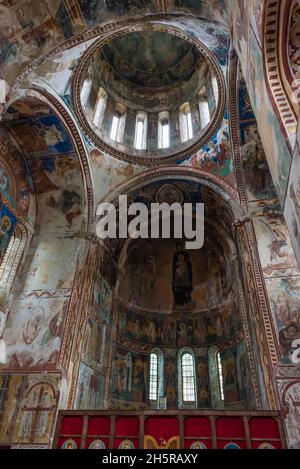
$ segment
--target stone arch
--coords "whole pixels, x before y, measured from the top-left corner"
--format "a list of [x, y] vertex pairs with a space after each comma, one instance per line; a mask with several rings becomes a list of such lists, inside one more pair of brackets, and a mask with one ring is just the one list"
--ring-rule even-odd
[[200, 183], [216, 192], [229, 204], [235, 219], [241, 218], [244, 214], [240, 206], [238, 194], [237, 190], [219, 176], [207, 173], [207, 172], [200, 170], [183, 166], [164, 166], [161, 168], [148, 170], [132, 178], [128, 181], [117, 186], [113, 191], [109, 191], [98, 203], [107, 202], [116, 203], [119, 195], [127, 194], [134, 189], [137, 189], [147, 184], [165, 179], [175, 178], [183, 180], [188, 179]]
[[87, 211], [87, 226], [92, 221], [94, 213], [94, 206], [93, 183], [91, 168], [85, 143], [82, 138], [80, 130], [77, 124], [66, 105], [60, 97], [54, 93], [53, 89], [43, 82], [42, 85], [33, 84], [29, 89], [19, 89], [11, 96], [9, 101], [6, 106], [6, 112], [17, 102], [21, 102], [28, 99], [33, 99], [46, 106], [55, 114], [65, 128], [69, 138], [72, 143], [75, 152], [79, 162], [84, 186], [86, 211]]
[[294, 4], [293, 0], [286, 0], [279, 2], [275, 2], [271, 0], [267, 0], [264, 15], [264, 32], [263, 53], [265, 58], [264, 65], [266, 80], [266, 84], [274, 111], [289, 144], [290, 150], [293, 150], [297, 124], [297, 114], [299, 111], [299, 105], [293, 98], [293, 92], [294, 92], [288, 60], [287, 54], [288, 40], [288, 31], [290, 23], [291, 10]]

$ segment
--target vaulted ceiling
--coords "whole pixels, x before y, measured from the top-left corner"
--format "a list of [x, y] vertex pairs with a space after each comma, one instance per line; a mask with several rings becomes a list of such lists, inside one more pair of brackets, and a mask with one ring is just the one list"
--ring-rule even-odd
[[[42, 2], [33, 2], [29, 0], [2, 0], [0, 7], [0, 19], [1, 25], [0, 40], [1, 44], [0, 55], [0, 61], [2, 76], [12, 85], [17, 75], [32, 62], [73, 37], [105, 22], [114, 22], [133, 16], [137, 17], [154, 16], [159, 17], [163, 12], [172, 15], [195, 15], [210, 21], [218, 22], [229, 29], [229, 11], [232, 6], [232, 1], [222, 0], [110, 0], [46, 0]], [[173, 50], [177, 49], [177, 43], [172, 46]]]

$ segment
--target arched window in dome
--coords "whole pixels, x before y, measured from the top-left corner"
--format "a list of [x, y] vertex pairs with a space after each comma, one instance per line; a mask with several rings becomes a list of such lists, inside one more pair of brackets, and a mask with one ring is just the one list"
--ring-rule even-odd
[[193, 408], [197, 407], [196, 385], [195, 362], [193, 351], [190, 349], [184, 348], [179, 351], [178, 356], [178, 375], [179, 381], [178, 385], [179, 393], [179, 408]]
[[159, 113], [158, 120], [158, 148], [160, 149], [164, 149], [169, 148], [170, 144], [170, 121], [169, 112], [165, 111]]
[[122, 143], [124, 134], [126, 117], [126, 107], [121, 104], [116, 104], [115, 110], [112, 119], [111, 129], [110, 136], [111, 140], [112, 140], [118, 143]]
[[201, 125], [201, 128], [204, 129], [207, 127], [210, 122], [210, 113], [208, 100], [205, 87], [203, 87], [200, 92], [199, 95], [199, 109]]
[[101, 129], [104, 117], [107, 101], [108, 97], [106, 91], [101, 87], [100, 87], [97, 98], [94, 110], [94, 117], [93, 122], [95, 126], [99, 129]]
[[136, 121], [135, 134], [135, 138], [134, 147], [138, 150], [144, 150], [146, 149], [147, 141], [147, 113], [140, 110], [137, 114]]
[[216, 75], [212, 75], [211, 78], [213, 94], [214, 96], [215, 102], [217, 105], [219, 98], [219, 92], [218, 83]]
[[163, 395], [164, 391], [163, 387], [164, 387], [163, 379], [164, 373], [164, 360], [163, 353], [160, 349], [156, 348], [151, 351], [149, 362], [149, 400], [155, 407], [159, 407], [159, 400]]
[[222, 365], [221, 356], [219, 352], [217, 354], [217, 359], [218, 375], [219, 381], [220, 399], [222, 401], [224, 401], [224, 392], [223, 373], [223, 369]]
[[183, 143], [193, 138], [193, 129], [192, 116], [191, 112], [190, 103], [186, 102], [180, 107], [179, 112], [180, 130], [181, 140]]
[[89, 99], [92, 87], [92, 81], [90, 78], [86, 78], [83, 83], [80, 94], [80, 99], [82, 107], [84, 108], [87, 106]]

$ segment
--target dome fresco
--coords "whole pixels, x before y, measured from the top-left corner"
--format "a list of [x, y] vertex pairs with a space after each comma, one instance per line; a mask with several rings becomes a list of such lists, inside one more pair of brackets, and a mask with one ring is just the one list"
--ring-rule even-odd
[[[73, 96], [76, 112], [86, 131], [98, 145], [118, 158], [132, 160], [141, 163], [151, 164], [151, 160], [160, 161], [177, 160], [192, 151], [202, 146], [216, 129], [224, 113], [224, 78], [215, 56], [201, 43], [189, 35], [172, 28], [155, 23], [144, 28], [137, 27], [136, 31], [124, 32], [116, 37], [113, 33], [103, 41], [95, 41], [84, 54], [75, 72], [73, 83]], [[142, 136], [137, 144], [137, 130], [140, 121]], [[167, 131], [167, 142], [162, 142], [163, 128]], [[111, 132], [115, 120], [115, 132]]]
[[127, 80], [134, 85], [142, 87], [157, 88], [164, 87], [184, 79], [188, 79], [193, 72], [196, 65], [201, 59], [201, 55], [197, 48], [179, 37], [162, 32], [157, 32], [145, 31], [130, 33], [122, 36], [112, 41], [103, 47], [102, 53], [120, 78]]

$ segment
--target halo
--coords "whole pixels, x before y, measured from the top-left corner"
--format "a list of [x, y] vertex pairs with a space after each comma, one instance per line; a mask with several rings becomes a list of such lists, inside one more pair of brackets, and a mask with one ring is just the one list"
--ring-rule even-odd
[[10, 218], [6, 215], [4, 215], [1, 220], [1, 226], [3, 226], [3, 222], [6, 221], [8, 222], [8, 226], [7, 231], [11, 231], [10, 230], [12, 226], [12, 222]]

